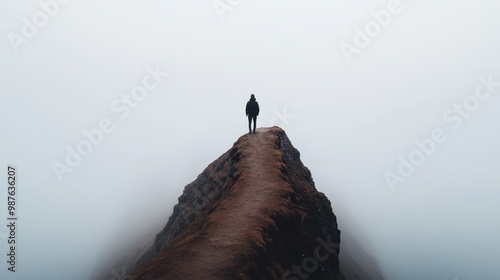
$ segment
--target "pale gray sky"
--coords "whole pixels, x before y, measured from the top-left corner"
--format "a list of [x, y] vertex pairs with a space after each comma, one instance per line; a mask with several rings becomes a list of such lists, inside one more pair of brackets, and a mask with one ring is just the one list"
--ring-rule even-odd
[[[438, 279], [457, 277], [461, 280], [500, 279], [500, 217], [500, 162], [500, 110], [500, 86], [485, 100], [473, 99], [480, 76], [500, 82], [499, 2], [483, 0], [465, 3], [454, 1], [401, 1], [397, 12], [375, 33], [370, 44], [346, 59], [340, 46], [343, 42], [355, 46], [356, 29], [374, 25], [372, 11], [386, 10], [391, 1], [240, 1], [219, 1], [235, 5], [220, 18], [211, 1], [117, 1], [75, 0], [49, 7], [53, 16], [43, 23], [43, 10], [37, 1], [0, 1], [0, 129], [0, 166], [14, 164], [19, 168], [18, 217], [18, 273], [7, 273], [5, 234], [0, 244], [0, 276], [15, 279], [58, 279], [84, 279], [94, 269], [96, 260], [111, 241], [126, 240], [163, 227], [185, 185], [190, 182], [211, 162], [228, 149], [246, 130], [244, 104], [253, 92], [262, 108], [258, 126], [282, 125], [312, 172], [318, 189], [329, 197], [342, 228], [354, 222], [360, 230], [361, 241], [379, 261], [389, 280]], [[398, 175], [399, 155], [406, 158], [418, 148], [413, 141], [430, 137], [440, 127], [447, 137], [404, 182], [398, 183], [392, 192], [383, 175], [388, 171]], [[114, 128], [60, 182], [52, 166], [53, 162], [64, 164], [68, 146], [73, 149], [86, 139], [81, 130], [94, 130], [106, 118]], [[148, 67], [170, 73], [124, 118], [122, 95], [128, 95], [149, 76]], [[466, 99], [472, 111], [458, 128], [453, 130], [458, 114], [453, 112], [454, 122], [443, 120], [443, 114]], [[3, 178], [0, 207], [6, 209], [6, 182]], [[23, 18], [32, 23], [34, 14], [40, 27], [29, 28]], [[3, 210], [0, 220], [7, 221]], [[489, 92], [485, 86], [479, 93]]]

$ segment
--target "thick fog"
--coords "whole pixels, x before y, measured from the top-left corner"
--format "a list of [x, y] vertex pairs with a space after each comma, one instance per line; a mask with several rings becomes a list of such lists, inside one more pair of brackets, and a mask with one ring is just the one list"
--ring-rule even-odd
[[[261, 106], [258, 126], [282, 126], [301, 155], [302, 161], [312, 172], [317, 188], [329, 197], [342, 230], [352, 228], [367, 251], [377, 259], [388, 280], [436, 279], [483, 280], [500, 279], [500, 202], [500, 71], [499, 3], [495, 1], [336, 1], [262, 1], [214, 0], [152, 1], [4, 0], [0, 2], [0, 142], [0, 202], [0, 279], [87, 279], [110, 248], [162, 229], [185, 185], [193, 181], [206, 166], [231, 147], [248, 130], [243, 107], [252, 92]], [[8, 271], [7, 172], [8, 164], [17, 167], [16, 273]]]

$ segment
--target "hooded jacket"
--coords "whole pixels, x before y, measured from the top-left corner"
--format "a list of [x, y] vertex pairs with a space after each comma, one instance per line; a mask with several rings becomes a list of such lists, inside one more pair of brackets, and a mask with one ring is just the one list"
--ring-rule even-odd
[[246, 108], [246, 115], [251, 117], [255, 117], [259, 115], [260, 109], [257, 101], [256, 100], [255, 95], [254, 97], [253, 93], [250, 99], [247, 103]]

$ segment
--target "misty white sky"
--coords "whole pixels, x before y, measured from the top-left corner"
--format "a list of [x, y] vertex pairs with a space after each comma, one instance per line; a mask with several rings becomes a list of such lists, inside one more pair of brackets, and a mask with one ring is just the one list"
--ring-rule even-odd
[[[165, 224], [184, 187], [248, 130], [243, 106], [253, 92], [261, 106], [258, 126], [281, 125], [301, 153], [303, 162], [311, 169], [317, 188], [330, 198], [341, 229], [353, 227], [361, 242], [378, 261], [389, 280], [436, 279], [500, 279], [500, 231], [500, 129], [500, 87], [474, 109], [456, 130], [442, 115], [474, 94], [482, 76], [500, 82], [499, 2], [488, 0], [468, 1], [400, 1], [402, 9], [349, 63], [339, 46], [344, 42], [353, 45], [357, 27], [363, 29], [373, 18], [370, 12], [386, 9], [388, 1], [242, 1], [220, 19], [211, 1], [121, 1], [70, 0], [33, 36], [14, 49], [8, 37], [12, 32], [22, 36], [23, 20], [43, 11], [37, 1], [0, 1], [0, 165], [4, 171], [9, 163], [19, 168], [18, 217], [18, 273], [8, 273], [5, 261], [7, 227], [0, 227], [0, 278], [31, 279], [36, 276], [49, 279], [86, 279], [108, 244], [158, 230]], [[387, 171], [397, 174], [400, 155], [407, 158], [417, 147], [413, 141], [430, 137], [435, 128], [441, 128], [448, 137], [421, 166], [392, 192], [383, 175]], [[74, 148], [85, 139], [81, 131], [96, 129], [103, 119], [109, 119], [115, 128], [60, 182], [51, 165], [56, 161], [65, 164], [66, 146]], [[111, 110], [112, 104], [129, 93], [157, 66], [171, 74], [125, 117]], [[6, 223], [6, 171], [1, 174], [0, 225]]]

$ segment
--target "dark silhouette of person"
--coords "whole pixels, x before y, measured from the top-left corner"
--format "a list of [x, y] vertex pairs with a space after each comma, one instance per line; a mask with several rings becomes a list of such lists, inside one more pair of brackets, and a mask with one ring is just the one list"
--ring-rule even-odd
[[257, 102], [254, 94], [251, 94], [250, 100], [247, 102], [246, 107], [246, 115], [248, 116], [249, 128], [249, 134], [252, 134], [251, 123], [253, 119], [253, 133], [255, 134], [257, 116], [259, 115], [260, 110], [258, 102]]

